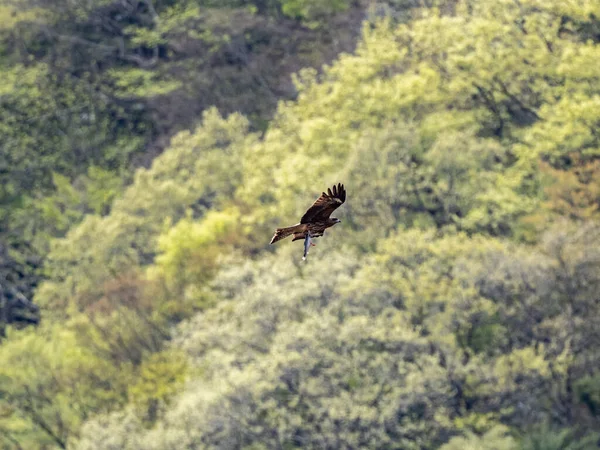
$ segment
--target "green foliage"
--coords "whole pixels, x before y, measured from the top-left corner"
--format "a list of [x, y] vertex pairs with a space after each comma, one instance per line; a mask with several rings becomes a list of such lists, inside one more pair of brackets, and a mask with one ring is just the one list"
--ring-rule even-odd
[[238, 239], [240, 214], [235, 209], [222, 212], [209, 212], [201, 223], [195, 223], [186, 218], [180, 221], [165, 234], [158, 238], [158, 249], [160, 253], [156, 259], [156, 268], [160, 276], [164, 277], [165, 283], [173, 290], [177, 289], [173, 286], [178, 283], [181, 287], [192, 284], [201, 284], [212, 278], [217, 267], [217, 258], [229, 245], [233, 245]]
[[115, 84], [115, 95], [122, 97], [146, 97], [150, 98], [156, 96], [165, 95], [181, 87], [180, 83], [176, 81], [162, 81], [156, 79], [156, 74], [150, 71], [135, 68], [126, 70], [113, 70], [108, 74], [112, 79]]
[[446, 444], [439, 448], [442, 450], [515, 450], [519, 448], [514, 439], [510, 436], [507, 428], [503, 426], [499, 425], [490, 430], [482, 436], [478, 436], [472, 433], [468, 433], [465, 437], [454, 437]]
[[169, 336], [165, 326], [166, 318], [162, 315], [160, 309], [153, 310], [149, 293], [152, 287], [134, 275], [125, 275], [104, 283], [103, 288], [97, 297], [91, 295], [83, 296], [80, 300], [87, 302], [80, 307], [85, 307], [85, 315], [76, 316], [70, 324], [72, 328], [78, 331], [78, 338], [90, 351], [102, 358], [111, 361], [116, 365], [139, 365], [147, 353], [155, 352], [161, 349], [164, 339]]
[[557, 430], [553, 430], [545, 425], [531, 432], [524, 437], [520, 443], [519, 450], [585, 450], [597, 448], [597, 444], [599, 436], [595, 432], [584, 436], [580, 436], [574, 431], [569, 429]]
[[589, 408], [590, 412], [594, 415], [600, 414], [600, 376], [596, 375], [597, 376], [586, 376], [579, 379], [575, 384], [575, 391], [579, 400]]
[[[565, 380], [571, 360], [564, 350], [570, 341], [574, 346], [579, 337], [558, 332], [561, 309], [548, 304], [552, 292], [560, 293], [562, 283], [553, 263], [542, 254], [531, 254], [531, 248], [517, 251], [508, 244], [487, 238], [470, 239], [463, 235], [436, 238], [435, 233], [412, 230], [383, 241], [378, 255], [362, 263], [351, 253], [330, 251], [311, 260], [328, 263], [327, 277], [313, 277], [310, 267], [298, 264], [293, 247], [255, 264], [230, 262], [213, 283], [224, 301], [180, 327], [174, 343], [187, 351], [202, 374], [197, 384], [191, 384], [168, 411], [158, 428], [138, 436], [147, 448], [167, 448], [171, 446], [239, 448], [257, 442], [270, 446], [283, 445], [325, 446], [414, 447], [436, 448], [454, 428], [466, 431], [465, 443], [457, 437], [449, 445], [470, 445], [474, 448], [518, 448], [516, 441], [494, 425], [498, 419], [518, 424], [528, 420], [531, 412], [559, 406], [548, 405], [538, 391], [553, 379]], [[457, 334], [481, 327], [482, 311], [488, 309], [499, 316], [507, 337], [484, 349], [461, 347]], [[468, 431], [472, 426], [484, 436], [480, 440]]]
[[[0, 372], [0, 395], [5, 412], [0, 423], [1, 433], [12, 436], [23, 448], [65, 447], [70, 435], [76, 432], [84, 419], [93, 411], [102, 411], [120, 404], [119, 392], [124, 386], [119, 384], [123, 380], [108, 361], [97, 358], [78, 343], [73, 332], [55, 327], [9, 333], [7, 340], [2, 345]], [[111, 384], [97, 383], [98, 379], [111, 380]]]
[[[278, 1], [143, 1], [136, 4], [112, 0], [73, 4], [69, 1], [34, 0], [30, 1], [3, 1], [0, 7], [0, 76], [3, 81], [0, 87], [0, 240], [9, 242], [18, 260], [27, 261], [28, 284], [38, 284], [39, 275], [31, 275], [46, 258], [54, 237], [62, 237], [88, 213], [107, 214], [113, 199], [130, 180], [135, 167], [148, 166], [179, 131], [194, 128], [204, 112], [215, 105], [226, 115], [241, 111], [247, 114], [253, 128], [265, 129], [279, 98], [294, 98], [295, 92], [288, 75], [305, 66], [318, 66], [342, 50], [353, 48], [358, 14], [340, 4], [318, 17], [321, 22], [332, 20], [335, 26], [311, 30], [288, 18], [281, 11], [282, 3]], [[313, 15], [314, 4], [306, 12]]]
[[[273, 261], [265, 261], [258, 270], [249, 268], [236, 275], [237, 269], [217, 282], [227, 291], [237, 289], [244, 300], [236, 296], [187, 324], [176, 339], [189, 351], [204, 374], [205, 381], [190, 386], [190, 390], [168, 413], [163, 427], [151, 432], [144, 441], [147, 448], [163, 448], [173, 444], [197, 448], [201, 442], [225, 448], [239, 448], [257, 441], [270, 447], [276, 445], [333, 446], [376, 446], [395, 441], [407, 448], [436, 441], [449, 423], [443, 416], [445, 398], [450, 388], [436, 357], [424, 350], [428, 344], [408, 327], [402, 315], [392, 311], [370, 319], [358, 316], [340, 320], [336, 310], [340, 305], [327, 304], [340, 276], [348, 278], [356, 264], [351, 255], [338, 255], [330, 264], [330, 280], [312, 280], [304, 267], [295, 267], [290, 257], [277, 261], [282, 273], [272, 273]], [[281, 284], [289, 272], [298, 274], [293, 286]], [[382, 418], [389, 424], [388, 436], [379, 425]], [[442, 397], [429, 395], [434, 386], [437, 393], [446, 392]], [[257, 286], [250, 280], [258, 276], [263, 282]], [[315, 433], [316, 426], [333, 432]], [[211, 345], [210, 336], [220, 343], [216, 346]], [[237, 283], [231, 277], [241, 277]]]
[[79, 223], [86, 214], [97, 214], [102, 215], [107, 213], [113, 201], [122, 190], [123, 180], [119, 175], [105, 169], [95, 166], [90, 166], [85, 174], [80, 175], [72, 183], [68, 177], [55, 172], [52, 177], [54, 192], [50, 195], [30, 197], [25, 197], [22, 202], [22, 207], [13, 213], [12, 222], [14, 226], [20, 228], [23, 238], [27, 239], [40, 253], [47, 253], [49, 249], [49, 243], [54, 237], [63, 236], [73, 224]]
[[132, 411], [123, 411], [104, 416], [88, 421], [82, 428], [82, 437], [76, 441], [75, 447], [84, 450], [112, 449], [127, 450], [135, 450], [143, 448], [139, 436], [143, 426], [137, 415]]
[[46, 16], [45, 11], [38, 8], [34, 8], [22, 9], [17, 6], [21, 6], [16, 2], [12, 4], [8, 2], [3, 2], [0, 5], [0, 32], [5, 32], [14, 28], [22, 22], [28, 22], [34, 20], [42, 21]]
[[348, 8], [352, 2], [349, 0], [334, 0], [326, 3], [315, 0], [281, 0], [281, 8], [283, 13], [288, 16], [309, 20], [315, 20], [331, 14], [335, 12], [342, 11]]
[[[128, 137], [130, 133], [144, 133], [135, 125], [136, 117], [120, 125], [114, 122], [110, 116], [119, 112], [111, 105], [96, 105], [97, 100], [86, 81], [74, 79], [58, 83], [47, 64], [40, 63], [29, 67], [19, 65], [2, 72], [7, 78], [7, 83], [3, 85], [0, 106], [2, 152], [0, 153], [2, 168], [2, 190], [0, 196], [3, 204], [17, 200], [26, 193], [45, 193], [51, 186], [53, 172], [72, 177], [85, 173], [89, 165], [117, 168], [124, 166], [130, 158], [130, 152], [136, 149], [122, 144], [127, 140], [136, 142], [135, 138]], [[118, 143], [121, 148], [116, 153], [111, 146]]]
[[128, 387], [128, 397], [131, 403], [135, 405], [143, 411], [140, 415], [151, 422], [156, 420], [161, 405], [169, 401], [173, 395], [179, 391], [186, 378], [187, 372], [187, 363], [185, 355], [181, 354], [176, 351], [165, 351], [153, 354], [140, 366], [138, 376], [133, 384]]
[[[39, 60], [26, 65], [8, 51], [3, 95], [6, 132], [19, 138], [1, 155], [14, 164], [3, 186], [1, 220], [17, 226], [17, 236], [48, 256], [34, 300], [45, 309], [41, 327], [21, 333], [10, 330], [0, 349], [0, 435], [8, 448], [68, 447], [73, 449], [258, 448], [488, 449], [593, 448], [596, 442], [600, 329], [600, 228], [597, 223], [598, 121], [597, 9], [586, 1], [474, 1], [394, 2], [372, 9], [356, 49], [320, 70], [304, 69], [295, 76], [297, 99], [282, 102], [262, 135], [252, 132], [257, 117], [267, 120], [278, 97], [292, 98], [291, 90], [273, 94], [282, 77], [310, 61], [320, 63], [331, 47], [309, 48], [321, 39], [344, 39], [330, 30], [357, 11], [356, 2], [232, 1], [140, 2], [127, 8], [112, 1], [74, 6], [58, 1], [47, 26], [52, 45], [39, 43]], [[319, 192], [337, 181], [346, 184], [349, 199], [335, 214], [343, 223], [328, 231], [305, 263], [300, 260], [301, 242], [267, 245], [274, 227], [295, 223]], [[68, 109], [83, 98], [96, 108], [94, 128], [83, 126], [84, 113], [63, 136], [42, 139], [63, 117], [56, 113], [31, 134], [14, 111], [54, 111], [50, 97]], [[162, 150], [166, 136], [172, 136], [168, 148], [129, 178], [127, 169], [150, 139]], [[16, 176], [34, 160], [46, 164], [36, 179]], [[6, 32], [27, 42], [39, 42], [15, 21]], [[174, 131], [189, 128], [210, 103], [195, 131]], [[280, 56], [291, 45], [298, 60]], [[80, 141], [85, 154], [71, 154]]]
[[[110, 214], [104, 217], [89, 214], [78, 227], [71, 229], [64, 239], [55, 241], [49, 255], [48, 274], [50, 279], [39, 288], [36, 299], [42, 305], [51, 305], [56, 312], [63, 312], [69, 308], [78, 311], [89, 303], [89, 298], [96, 298], [101, 294], [102, 286], [116, 275], [133, 267], [149, 265], [158, 251], [158, 241], [167, 223], [177, 223], [191, 209], [194, 216], [201, 217], [210, 207], [216, 207], [231, 194], [239, 181], [237, 174], [241, 168], [236, 165], [241, 147], [253, 141], [253, 136], [246, 134], [248, 122], [239, 115], [233, 115], [225, 120], [212, 110], [205, 115], [204, 125], [194, 133], [183, 132], [174, 139], [171, 150], [157, 158], [150, 169], [138, 171], [132, 184], [114, 204]], [[75, 264], [79, 270], [71, 270]]]

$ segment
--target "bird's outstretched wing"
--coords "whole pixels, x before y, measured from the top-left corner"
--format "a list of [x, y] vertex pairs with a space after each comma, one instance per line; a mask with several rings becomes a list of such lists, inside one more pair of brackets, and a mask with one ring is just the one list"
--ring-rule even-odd
[[316, 221], [327, 220], [333, 211], [344, 203], [346, 198], [346, 192], [344, 187], [340, 182], [338, 185], [334, 185], [332, 189], [328, 189], [326, 194], [324, 191], [321, 195], [307, 211], [301, 219], [300, 224], [307, 223]]

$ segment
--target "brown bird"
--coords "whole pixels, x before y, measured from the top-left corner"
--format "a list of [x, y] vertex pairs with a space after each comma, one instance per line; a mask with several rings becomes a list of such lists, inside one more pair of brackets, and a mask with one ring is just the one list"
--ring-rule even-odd
[[341, 222], [339, 219], [329, 217], [333, 211], [345, 202], [346, 198], [346, 192], [344, 186], [338, 182], [338, 185], [324, 192], [320, 196], [301, 218], [300, 223], [289, 227], [281, 228], [277, 228], [270, 243], [270, 245], [293, 234], [292, 242], [301, 239], [305, 239], [304, 252], [303, 260], [305, 259], [309, 248], [315, 245], [312, 241], [312, 238], [323, 236], [325, 229]]

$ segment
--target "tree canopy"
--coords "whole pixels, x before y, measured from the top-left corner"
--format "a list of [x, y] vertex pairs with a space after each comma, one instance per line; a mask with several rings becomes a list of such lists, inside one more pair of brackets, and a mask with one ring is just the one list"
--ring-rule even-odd
[[[43, 1], [7, 3], [0, 8], [4, 82], [0, 96], [2, 123], [0, 282], [0, 449], [280, 449], [307, 448], [572, 450], [598, 448], [600, 417], [600, 228], [598, 205], [600, 86], [600, 6], [583, 0], [509, 1], [452, 0], [367, 2], [294, 0], [250, 1], [157, 1], [53, 5]], [[343, 223], [325, 233], [306, 262], [301, 261], [301, 246], [285, 241], [269, 247], [272, 230], [298, 218], [322, 190], [341, 181], [349, 191], [346, 203], [336, 213]], [[21, 300], [20, 309], [9, 305], [7, 293]]]

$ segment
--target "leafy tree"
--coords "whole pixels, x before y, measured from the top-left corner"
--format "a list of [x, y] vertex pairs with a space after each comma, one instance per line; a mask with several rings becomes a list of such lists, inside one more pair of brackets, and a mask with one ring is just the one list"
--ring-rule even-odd
[[523, 450], [581, 450], [597, 448], [598, 436], [593, 434], [589, 434], [583, 437], [579, 436], [572, 430], [567, 429], [561, 430], [552, 430], [546, 425], [525, 436], [521, 443], [519, 448]]
[[[174, 139], [172, 149], [156, 159], [152, 167], [138, 172], [133, 183], [113, 205], [111, 213], [104, 217], [88, 215], [80, 226], [70, 230], [65, 239], [55, 241], [49, 256], [49, 279], [39, 288], [36, 300], [43, 305], [52, 305], [55, 312], [77, 311], [89, 305], [90, 300], [98, 296], [104, 283], [112, 279], [124, 270], [153, 263], [155, 254], [159, 251], [158, 242], [168, 220], [174, 223], [185, 217], [186, 210], [191, 210], [193, 215], [200, 217], [211, 207], [218, 205], [235, 187], [239, 180], [235, 175], [236, 163], [241, 146], [252, 141], [255, 137], [246, 134], [248, 122], [237, 114], [225, 119], [213, 111], [206, 114], [204, 125], [193, 134], [184, 132]], [[82, 257], [85, 253], [89, 270], [84, 268]], [[77, 264], [77, 270], [71, 270]]]
[[[124, 387], [119, 385], [125, 378], [116, 376], [115, 369], [106, 361], [96, 358], [77, 343], [73, 332], [55, 327], [42, 329], [11, 332], [1, 351], [0, 393], [4, 413], [0, 422], [1, 434], [9, 436], [23, 448], [40, 448], [44, 447], [65, 448], [71, 435], [77, 432], [79, 425], [94, 411], [103, 410], [120, 403], [119, 392]], [[98, 383], [97, 380], [108, 380], [112, 383]]]
[[481, 436], [474, 435], [472, 432], [463, 437], [454, 437], [446, 444], [439, 448], [442, 450], [457, 450], [461, 449], [470, 450], [483, 449], [488, 450], [512, 450], [518, 448], [517, 444], [514, 439], [510, 436], [507, 429], [502, 426], [497, 426]]
[[[90, 4], [34, 0], [3, 2], [0, 6], [0, 52], [3, 62], [0, 73], [4, 81], [0, 95], [0, 239], [10, 241], [17, 260], [33, 261], [26, 272], [34, 272], [50, 251], [50, 239], [63, 236], [90, 211], [106, 215], [114, 198], [131, 179], [131, 172], [138, 166], [147, 166], [177, 132], [193, 128], [208, 108], [216, 106], [226, 115], [240, 110], [247, 114], [254, 129], [265, 129], [279, 98], [293, 98], [296, 94], [288, 75], [304, 66], [319, 66], [340, 51], [352, 49], [356, 35], [351, 31], [358, 19], [355, 3], [339, 2], [330, 8], [319, 8], [309, 2], [254, 1], [147, 1], [137, 2], [106, 1]], [[303, 25], [305, 20], [320, 26], [309, 29]], [[37, 275], [28, 275], [33, 286], [39, 282]], [[331, 20], [336, 26], [321, 26]]]
[[[21, 63], [26, 69], [45, 67], [36, 80], [58, 72], [77, 80], [94, 73], [87, 82], [108, 98], [107, 104], [140, 110], [157, 149], [184, 122], [169, 114], [174, 111], [193, 123], [208, 103], [220, 107], [203, 113], [201, 127], [175, 134], [167, 149], [130, 181], [100, 161], [83, 162], [73, 174], [55, 169], [48, 171], [48, 191], [10, 198], [24, 209], [5, 208], [3, 213], [38, 248], [50, 247], [43, 282], [34, 295], [45, 316], [38, 330], [9, 331], [0, 351], [4, 376], [0, 381], [0, 432], [8, 448], [58, 446], [90, 450], [104, 448], [460, 448], [592, 448], [598, 423], [599, 267], [600, 232], [596, 220], [597, 113], [597, 10], [587, 1], [469, 1], [396, 2], [370, 10], [359, 45], [322, 70], [306, 69], [296, 75], [297, 99], [280, 102], [264, 133], [253, 133], [257, 118], [227, 113], [236, 109], [262, 116], [279, 94], [257, 105], [249, 87], [271, 70], [279, 48], [296, 40], [268, 44], [283, 22], [319, 39], [356, 6], [351, 2], [333, 2], [327, 8], [310, 1], [231, 2], [115, 3], [56, 7], [71, 21], [66, 25], [58, 12], [18, 38], [29, 42], [42, 29], [52, 44], [38, 49], [45, 62], [52, 47], [55, 66]], [[321, 240], [307, 263], [300, 262], [301, 243], [268, 246], [273, 228], [305, 211], [308, 195], [341, 180], [349, 187], [348, 202], [336, 212], [343, 222]], [[241, 67], [254, 67], [251, 84], [234, 75]], [[27, 221], [27, 208], [45, 224], [41, 233]], [[322, 62], [325, 49], [302, 56]], [[233, 97], [222, 96], [230, 81], [236, 86]], [[266, 77], [260, 93], [279, 84]], [[196, 104], [198, 92], [209, 93]]]

